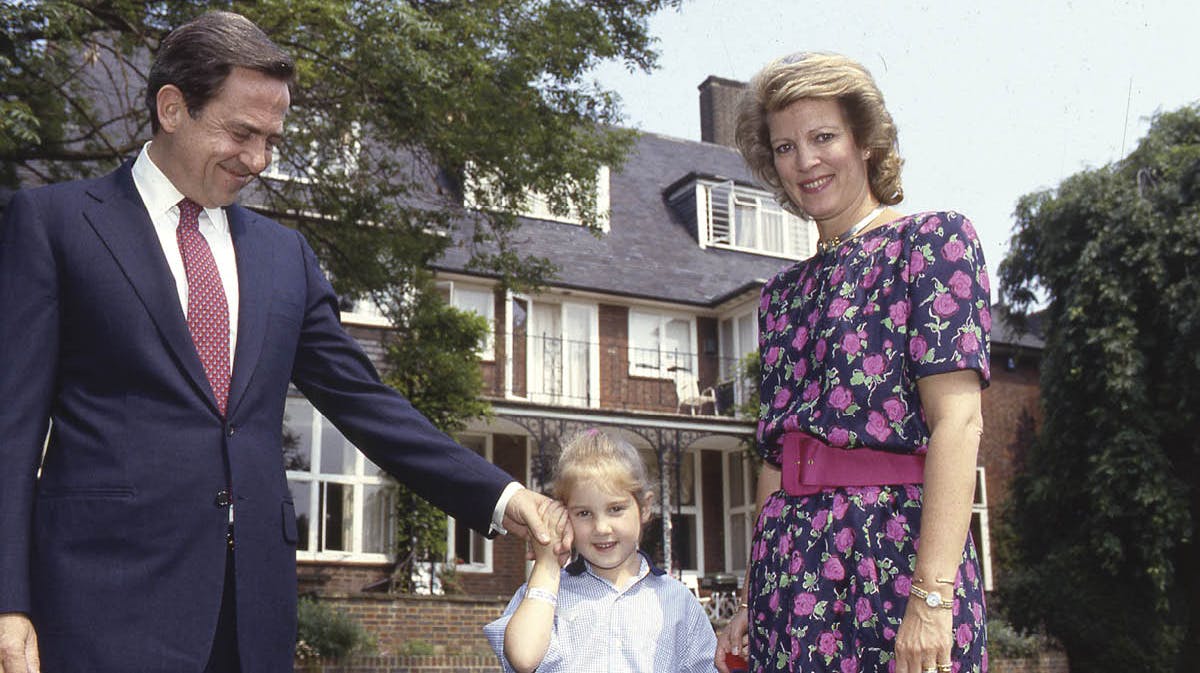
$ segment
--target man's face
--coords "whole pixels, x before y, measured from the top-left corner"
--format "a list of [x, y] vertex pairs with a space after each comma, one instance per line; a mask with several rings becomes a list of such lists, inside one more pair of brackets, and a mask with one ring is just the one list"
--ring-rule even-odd
[[290, 101], [287, 83], [254, 70], [234, 67], [219, 91], [194, 118], [188, 112], [177, 89], [160, 95], [160, 117], [163, 127], [151, 146], [154, 162], [183, 194], [205, 207], [220, 207], [233, 204], [242, 188], [269, 165], [274, 147], [280, 141], [285, 117]]

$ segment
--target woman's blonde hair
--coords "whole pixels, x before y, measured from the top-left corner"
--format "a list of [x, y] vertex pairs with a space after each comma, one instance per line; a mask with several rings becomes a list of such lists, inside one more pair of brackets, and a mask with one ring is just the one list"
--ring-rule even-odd
[[775, 169], [767, 122], [768, 114], [779, 111], [802, 99], [831, 99], [837, 101], [848, 123], [856, 145], [869, 152], [867, 171], [869, 186], [874, 197], [884, 205], [895, 205], [903, 199], [900, 177], [900, 170], [903, 162], [899, 154], [896, 127], [884, 104], [883, 97], [870, 73], [859, 63], [842, 55], [826, 53], [799, 53], [773, 60], [753, 78], [739, 103], [735, 139], [739, 149], [755, 176], [771, 188], [780, 204], [790, 211], [803, 217], [808, 216], [787, 194]]
[[555, 498], [565, 503], [576, 485], [582, 482], [591, 482], [608, 491], [632, 494], [643, 510], [648, 506], [651, 490], [645, 466], [637, 450], [629, 443], [600, 430], [592, 428], [575, 435], [562, 450], [554, 472], [552, 492]]

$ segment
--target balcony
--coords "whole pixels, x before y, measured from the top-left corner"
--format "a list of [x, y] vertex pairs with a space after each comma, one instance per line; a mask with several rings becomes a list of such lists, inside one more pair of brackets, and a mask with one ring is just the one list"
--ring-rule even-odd
[[737, 382], [737, 358], [723, 358], [714, 353], [696, 353], [664, 348], [631, 347], [625, 339], [601, 338], [598, 342], [514, 333], [495, 335], [495, 361], [483, 363], [486, 394], [494, 399], [520, 400], [543, 405], [676, 414], [736, 416], [744, 400], [754, 392], [753, 386]]

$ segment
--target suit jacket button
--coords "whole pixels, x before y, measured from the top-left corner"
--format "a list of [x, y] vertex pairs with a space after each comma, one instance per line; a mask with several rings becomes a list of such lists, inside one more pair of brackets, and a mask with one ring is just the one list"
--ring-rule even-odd
[[220, 508], [228, 507], [231, 503], [231, 496], [228, 490], [221, 490], [216, 494], [215, 505]]
[[226, 433], [228, 437], [233, 437], [235, 432], [235, 428], [232, 424], [228, 424], [226, 428]]

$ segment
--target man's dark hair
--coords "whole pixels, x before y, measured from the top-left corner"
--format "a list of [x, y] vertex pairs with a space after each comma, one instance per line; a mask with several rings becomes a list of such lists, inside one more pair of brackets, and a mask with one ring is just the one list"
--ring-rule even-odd
[[152, 132], [157, 133], [160, 127], [157, 111], [157, 94], [164, 85], [171, 84], [179, 88], [182, 93], [190, 115], [195, 119], [211, 99], [216, 96], [229, 73], [236, 67], [254, 70], [290, 83], [295, 73], [294, 61], [274, 43], [253, 22], [239, 14], [223, 11], [214, 11], [206, 13], [175, 29], [162, 41], [148, 77], [146, 102], [150, 115]]

